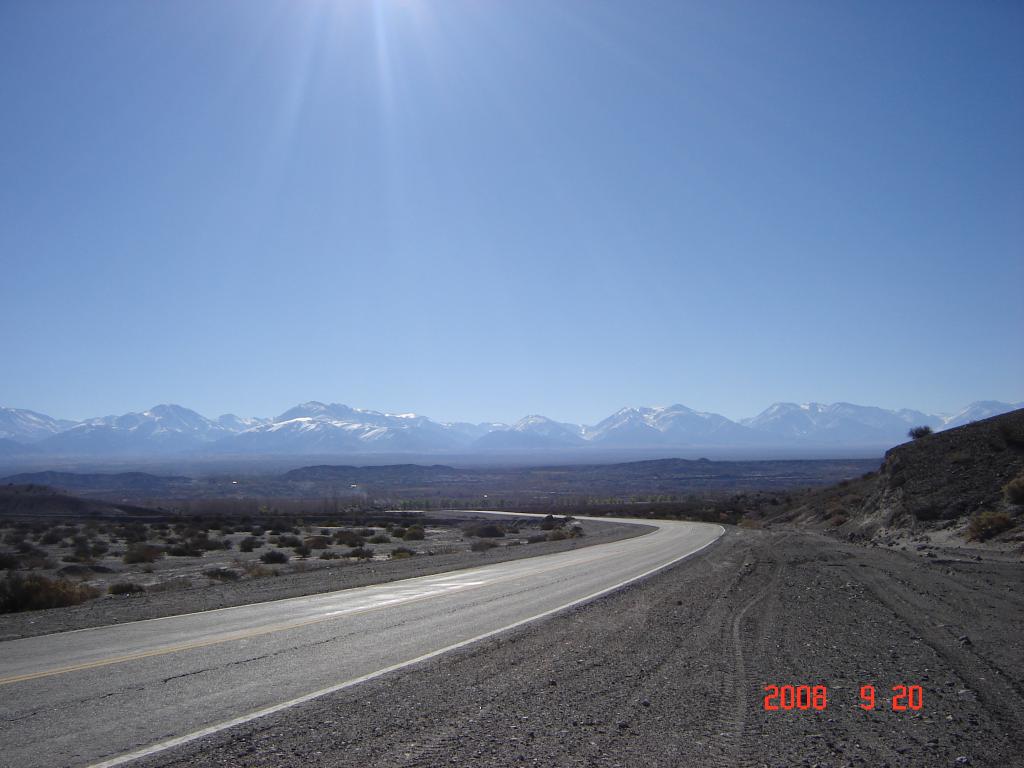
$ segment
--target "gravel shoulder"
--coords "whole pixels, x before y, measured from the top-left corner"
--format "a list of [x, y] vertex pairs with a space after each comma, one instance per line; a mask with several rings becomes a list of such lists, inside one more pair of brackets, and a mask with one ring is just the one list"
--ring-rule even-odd
[[[189, 744], [138, 763], [145, 766], [523, 766], [847, 766], [1024, 766], [1024, 570], [1019, 563], [952, 557], [934, 558], [840, 542], [817, 534], [731, 529], [717, 544], [663, 572], [593, 602], [433, 660]], [[764, 711], [763, 686], [769, 684], [828, 685], [826, 710]], [[889, 703], [892, 685], [921, 684], [924, 702], [921, 711], [893, 712]], [[860, 685], [874, 684], [879, 702], [872, 712], [858, 708]]]
[[[126, 595], [107, 595], [76, 606], [0, 615], [0, 641], [39, 635], [296, 597], [358, 587], [570, 550], [644, 534], [652, 530], [649, 526], [595, 521], [578, 521], [585, 533], [583, 537], [518, 546], [501, 546], [485, 552], [458, 551], [453, 553], [422, 555], [403, 559], [359, 561], [345, 559], [326, 562], [310, 561], [309, 570], [288, 572], [235, 582], [206, 581], [199, 586]], [[446, 513], [446, 518], [459, 517], [468, 520], [495, 521], [495, 516], [475, 516], [470, 513]]]

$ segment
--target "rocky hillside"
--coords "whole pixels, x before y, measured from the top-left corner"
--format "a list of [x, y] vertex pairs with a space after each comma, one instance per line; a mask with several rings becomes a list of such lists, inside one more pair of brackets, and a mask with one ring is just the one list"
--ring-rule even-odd
[[885, 539], [899, 534], [945, 531], [965, 539], [1016, 542], [1024, 539], [1024, 408], [912, 441], [888, 450], [879, 471], [838, 485], [797, 495], [785, 512], [769, 517], [773, 521], [790, 521], [806, 525], [821, 525], [853, 538]]

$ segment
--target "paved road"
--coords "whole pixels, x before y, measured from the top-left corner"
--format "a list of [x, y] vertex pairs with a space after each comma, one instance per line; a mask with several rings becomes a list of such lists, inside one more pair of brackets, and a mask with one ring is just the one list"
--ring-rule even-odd
[[113, 765], [315, 697], [501, 631], [608, 591], [697, 551], [717, 539], [723, 531], [715, 525], [658, 521], [648, 535], [566, 552], [338, 592], [4, 642], [0, 646], [0, 765], [11, 767]]

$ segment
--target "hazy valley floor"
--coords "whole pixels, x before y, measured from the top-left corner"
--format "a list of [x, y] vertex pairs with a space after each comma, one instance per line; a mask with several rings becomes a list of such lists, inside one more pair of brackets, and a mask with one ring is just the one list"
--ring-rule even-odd
[[[842, 544], [820, 536], [780, 532], [732, 530], [713, 547], [656, 576], [600, 600], [464, 650], [156, 756], [145, 765], [312, 766], [816, 766], [1024, 766], [1024, 583], [1020, 564], [934, 558]], [[764, 684], [827, 684], [830, 697], [826, 711], [763, 711]], [[919, 712], [893, 712], [888, 701], [892, 684], [921, 684], [925, 704]], [[869, 713], [858, 708], [860, 685], [875, 684], [879, 705]]]

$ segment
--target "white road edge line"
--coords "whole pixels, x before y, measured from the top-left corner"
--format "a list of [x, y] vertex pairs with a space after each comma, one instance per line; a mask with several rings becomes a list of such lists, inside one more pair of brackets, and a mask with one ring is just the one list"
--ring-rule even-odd
[[598, 598], [629, 584], [654, 574], [698, 553], [717, 541], [726, 531], [719, 525], [720, 534], [699, 548], [626, 580], [578, 599], [508, 625], [447, 646], [359, 677], [355, 678], [204, 728], [186, 735], [166, 740], [132, 752], [123, 754], [102, 762], [92, 764], [87, 768], [111, 768], [125, 764], [252, 721], [382, 676], [398, 670], [436, 657]]

